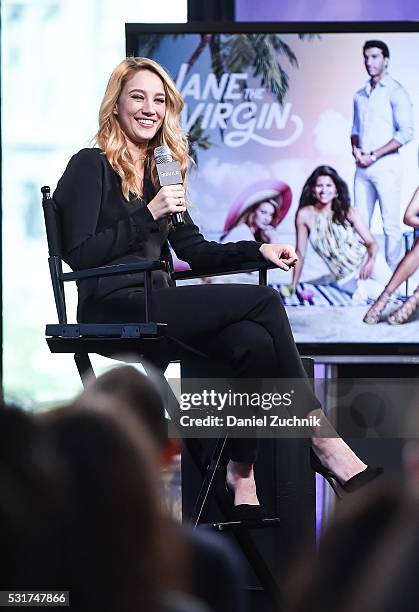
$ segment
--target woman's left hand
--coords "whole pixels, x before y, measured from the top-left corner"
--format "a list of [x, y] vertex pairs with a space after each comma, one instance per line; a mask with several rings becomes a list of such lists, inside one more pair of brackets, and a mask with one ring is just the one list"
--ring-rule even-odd
[[273, 263], [282, 270], [287, 271], [294, 266], [298, 259], [295, 250], [291, 245], [273, 244], [268, 244], [266, 243], [261, 245], [259, 250], [265, 259]]
[[368, 260], [361, 268], [359, 274], [359, 279], [364, 280], [368, 279], [371, 275], [373, 270], [374, 264], [374, 260], [372, 259], [368, 259]]

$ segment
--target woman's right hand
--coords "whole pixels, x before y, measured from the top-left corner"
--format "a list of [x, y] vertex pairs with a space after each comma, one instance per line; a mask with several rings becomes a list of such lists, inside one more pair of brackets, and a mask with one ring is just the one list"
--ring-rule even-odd
[[153, 217], [156, 221], [162, 218], [167, 217], [175, 213], [186, 211], [185, 192], [184, 187], [181, 184], [177, 185], [172, 185], [161, 187], [155, 197], [151, 200], [147, 206]]
[[291, 245], [285, 244], [272, 244], [264, 243], [260, 246], [259, 250], [265, 259], [275, 264], [280, 269], [287, 271], [297, 263], [298, 258], [294, 249]]

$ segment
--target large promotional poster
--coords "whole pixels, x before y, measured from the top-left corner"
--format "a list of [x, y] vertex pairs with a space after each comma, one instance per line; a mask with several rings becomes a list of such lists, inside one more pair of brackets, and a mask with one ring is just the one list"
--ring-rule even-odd
[[[156, 59], [170, 72], [184, 98], [183, 126], [189, 136], [194, 163], [187, 184], [190, 213], [207, 239], [219, 241], [257, 240], [263, 242], [292, 244], [298, 248], [299, 261], [292, 272], [272, 271], [268, 283], [281, 293], [297, 343], [413, 343], [419, 341], [419, 298], [417, 265], [419, 242], [414, 240], [419, 210], [418, 176], [419, 86], [416, 68], [419, 64], [419, 32], [393, 32], [297, 34], [256, 33], [158, 33], [138, 31], [131, 53]], [[250, 274], [238, 282], [257, 282]], [[222, 282], [204, 278], [199, 282]], [[178, 270], [187, 265], [177, 261]]]

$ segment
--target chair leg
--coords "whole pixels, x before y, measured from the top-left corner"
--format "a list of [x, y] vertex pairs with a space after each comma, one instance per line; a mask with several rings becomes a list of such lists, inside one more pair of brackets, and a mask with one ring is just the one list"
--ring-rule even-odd
[[[196, 529], [202, 521], [211, 495], [214, 491], [214, 486], [218, 470], [223, 463], [227, 438], [219, 438], [210, 459], [206, 460], [205, 453], [199, 440], [193, 439], [185, 439], [184, 443], [195, 465], [203, 478], [199, 493], [190, 519]], [[280, 590], [274, 576], [257, 547], [246, 528], [233, 531], [234, 536], [248, 561], [259, 580], [261, 585], [276, 607], [280, 599]], [[158, 375], [162, 389], [167, 393], [166, 401], [169, 414], [174, 414], [180, 410], [179, 404], [175, 395], [165, 379], [163, 371], [159, 371]], [[221, 511], [228, 518], [231, 507], [231, 502], [228, 498], [227, 491], [225, 495], [216, 491], [216, 498]], [[311, 364], [305, 363], [309, 371]], [[144, 365], [147, 372], [147, 367]]]
[[[146, 372], [154, 381], [158, 386], [165, 401], [165, 405], [171, 419], [180, 413], [180, 408], [178, 400], [176, 396], [165, 377], [164, 372], [168, 364], [159, 364], [159, 366], [142, 363]], [[184, 445], [188, 451], [196, 467], [204, 478], [207, 471], [208, 462], [208, 458], [198, 439], [188, 438], [183, 440]]]
[[81, 379], [82, 383], [85, 388], [90, 378], [95, 377], [95, 374], [89, 357], [87, 353], [75, 353], [74, 356], [75, 363]]
[[[235, 538], [239, 547], [253, 570], [265, 592], [276, 608], [278, 608], [281, 601], [281, 593], [280, 588], [274, 575], [258, 548], [249, 531], [249, 526], [244, 525], [239, 528], [232, 530], [232, 534]], [[231, 507], [231, 502], [228, 498], [227, 492], [217, 492], [216, 496], [218, 505], [223, 514], [228, 518]]]
[[279, 585], [271, 570], [268, 566], [265, 560], [259, 551], [248, 530], [244, 528], [233, 532], [239, 546], [240, 547], [267, 595], [274, 605], [277, 610], [280, 606], [282, 597]]
[[210, 460], [209, 464], [206, 469], [199, 493], [197, 497], [192, 515], [190, 519], [194, 526], [196, 527], [203, 522], [210, 498], [213, 492], [219, 467], [223, 464], [225, 449], [227, 441], [227, 437], [218, 439]]

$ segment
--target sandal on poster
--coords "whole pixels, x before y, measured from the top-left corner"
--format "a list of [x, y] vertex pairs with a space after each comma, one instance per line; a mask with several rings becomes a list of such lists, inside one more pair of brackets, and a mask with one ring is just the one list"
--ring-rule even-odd
[[416, 310], [418, 306], [419, 302], [419, 286], [414, 292], [407, 300], [407, 301], [398, 308], [387, 317], [387, 322], [393, 325], [397, 325], [406, 323], [412, 317]]
[[368, 310], [363, 319], [363, 322], [371, 325], [376, 324], [380, 321], [382, 313], [386, 307], [393, 293], [385, 289], [383, 291], [377, 299]]

